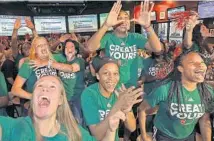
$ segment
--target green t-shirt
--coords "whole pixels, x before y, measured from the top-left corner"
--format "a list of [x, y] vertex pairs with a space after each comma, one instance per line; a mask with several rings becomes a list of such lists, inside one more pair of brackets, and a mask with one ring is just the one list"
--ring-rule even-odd
[[13, 60], [15, 60], [15, 64], [16, 68], [20, 68], [17, 66], [19, 66], [19, 62], [23, 57], [24, 59], [24, 56], [20, 54], [18, 54], [16, 58]]
[[67, 98], [67, 100], [70, 101], [73, 96], [76, 97], [77, 95], [77, 97], [81, 94], [85, 87], [84, 79], [85, 65], [85, 61], [81, 58], [76, 58], [70, 62], [67, 61], [65, 56], [62, 54], [55, 54], [54, 57], [55, 60], [60, 63], [71, 64], [76, 63], [80, 65], [80, 71], [73, 73], [68, 72], [58, 71], [58, 75], [61, 79], [63, 83], [66, 92]]
[[[5, 78], [2, 72], [0, 70], [0, 97], [5, 96], [9, 95], [8, 94], [8, 91], [6, 83]], [[0, 116], [7, 116], [7, 114], [5, 108], [0, 108]]]
[[113, 58], [117, 60], [120, 60], [121, 64], [120, 69], [120, 80], [119, 85], [122, 83], [124, 83], [126, 87], [135, 86], [137, 86], [138, 70], [138, 57], [137, 49], [139, 48], [143, 49], [147, 41], [147, 40], [143, 35], [136, 33], [128, 33], [128, 36], [124, 38], [120, 38], [118, 37], [113, 33], [108, 33], [102, 38], [100, 47], [105, 49], [106, 56]]
[[[36, 141], [35, 137], [35, 130], [31, 119], [28, 115], [27, 117], [22, 117], [15, 119], [8, 117], [0, 117], [0, 124], [2, 128], [2, 141]], [[66, 129], [61, 126], [61, 130], [62, 132], [52, 137], [43, 137], [44, 141], [68, 141], [66, 134], [65, 136], [66, 131], [65, 131]], [[96, 141], [96, 140], [92, 135], [91, 137], [90, 133], [83, 128], [80, 125], [78, 126], [82, 136], [82, 141]]]
[[34, 69], [30, 67], [29, 62], [29, 60], [25, 61], [19, 70], [18, 75], [23, 78], [26, 79], [26, 83], [25, 81], [26, 86], [25, 90], [28, 92], [32, 93], [33, 92], [33, 88], [35, 83], [39, 78], [43, 76], [54, 75], [54, 76], [57, 75], [56, 69], [50, 68], [49, 68], [46, 66], [39, 68], [35, 70]]
[[141, 74], [146, 80], [144, 84], [144, 91], [147, 95], [148, 94], [155, 88], [159, 86], [163, 83], [164, 83], [164, 80], [169, 77], [169, 75], [174, 69], [174, 65], [173, 61], [169, 62], [164, 61], [160, 62], [158, 62], [154, 59], [151, 57], [150, 57], [143, 60], [143, 69]]
[[[96, 83], [86, 88], [83, 92], [81, 96], [81, 104], [85, 121], [88, 126], [100, 123], [101, 121], [105, 119], [115, 103], [116, 103], [117, 99], [116, 93], [115, 95], [114, 93], [108, 98], [104, 97], [100, 92], [99, 87], [99, 83]], [[119, 137], [117, 132], [115, 139], [117, 141], [119, 140]]]
[[[180, 103], [180, 108], [179, 108], [176, 96], [174, 96], [170, 105], [168, 107], [168, 95], [172, 82], [172, 81], [168, 83], [159, 87], [149, 95], [145, 97], [145, 99], [149, 104], [152, 107], [156, 107], [154, 106], [159, 105], [159, 109], [156, 115], [154, 122], [155, 127], [167, 135], [176, 139], [183, 139], [187, 137], [192, 133], [194, 129], [196, 124], [201, 116], [205, 113], [205, 109], [204, 106], [201, 101], [198, 89], [192, 90], [194, 91], [189, 91], [183, 87], [181, 88]], [[210, 90], [211, 94], [213, 95], [213, 90]]]

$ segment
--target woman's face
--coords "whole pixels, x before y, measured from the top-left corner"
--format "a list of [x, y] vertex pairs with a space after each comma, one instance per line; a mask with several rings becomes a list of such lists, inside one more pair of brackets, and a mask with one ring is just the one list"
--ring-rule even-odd
[[58, 106], [62, 104], [62, 98], [60, 85], [61, 85], [59, 81], [56, 77], [52, 76], [45, 76], [47, 77], [43, 77], [37, 81], [33, 94], [33, 104], [32, 104], [34, 116], [41, 119], [46, 119], [56, 114], [56, 113]]
[[38, 58], [42, 60], [47, 59], [49, 59], [49, 47], [48, 43], [46, 39], [40, 38], [41, 39], [37, 39], [36, 43], [35, 52]]
[[97, 78], [98, 78], [99, 82], [101, 85], [105, 90], [106, 91], [110, 93], [112, 93], [115, 89], [116, 86], [118, 82], [120, 77], [119, 76], [119, 69], [117, 65], [113, 63], [108, 63], [106, 64], [99, 70]]
[[65, 48], [65, 55], [70, 58], [74, 57], [76, 53], [75, 46], [72, 42], [67, 42]]

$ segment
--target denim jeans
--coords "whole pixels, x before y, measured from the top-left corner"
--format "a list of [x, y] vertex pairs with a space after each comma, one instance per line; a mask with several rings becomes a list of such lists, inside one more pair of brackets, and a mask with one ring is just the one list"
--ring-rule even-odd
[[177, 139], [170, 137], [164, 133], [159, 130], [157, 130], [156, 137], [156, 141], [195, 141], [195, 134], [194, 130], [192, 134], [191, 134], [187, 137], [183, 139]]
[[74, 117], [77, 121], [78, 123], [84, 127], [85, 127], [85, 124], [83, 119], [83, 115], [81, 107], [81, 98], [79, 97], [75, 97], [77, 98], [74, 98], [69, 101], [68, 100], [69, 105]]

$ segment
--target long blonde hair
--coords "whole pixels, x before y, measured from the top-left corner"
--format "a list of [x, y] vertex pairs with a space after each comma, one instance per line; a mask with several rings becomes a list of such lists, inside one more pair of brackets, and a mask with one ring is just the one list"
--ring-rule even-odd
[[[66, 130], [66, 133], [60, 130], [60, 133], [62, 133], [66, 135], [68, 139], [68, 141], [80, 141], [82, 140], [80, 131], [78, 127], [78, 125], [70, 109], [69, 105], [67, 101], [65, 90], [63, 86], [63, 84], [61, 80], [57, 77], [55, 76], [51, 76], [54, 77], [60, 82], [61, 96], [62, 94], [63, 101], [61, 105], [59, 105], [56, 114], [56, 119], [60, 125], [64, 126]], [[32, 119], [34, 124], [36, 135], [36, 140], [39, 141], [43, 141], [43, 138], [40, 133], [37, 126], [34, 121], [34, 116], [32, 106], [33, 108], [33, 98], [31, 101], [31, 105], [29, 111], [29, 115]], [[34, 91], [35, 89], [36, 84], [37, 86], [37, 82], [34, 86]]]
[[[31, 46], [29, 56], [30, 61], [31, 60], [35, 60], [37, 58], [36, 53], [37, 41], [40, 40], [45, 40], [48, 44], [48, 40], [47, 42], [46, 38], [37, 36], [37, 37], [34, 38], [31, 44]], [[52, 54], [50, 50], [50, 48], [48, 48], [49, 59], [53, 59]]]

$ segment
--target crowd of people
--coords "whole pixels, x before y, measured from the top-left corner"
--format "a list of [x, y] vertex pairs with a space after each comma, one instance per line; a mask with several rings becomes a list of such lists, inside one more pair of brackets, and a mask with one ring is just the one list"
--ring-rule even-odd
[[[189, 18], [185, 22], [185, 35], [182, 44], [178, 45], [159, 39], [151, 25], [150, 15], [153, 9], [154, 3], [147, 0], [141, 3], [141, 10], [137, 19], [130, 19], [130, 15], [121, 9], [123, 4], [118, 0], [113, 6], [103, 26], [91, 37], [87, 39], [73, 33], [58, 35], [42, 36], [38, 35], [33, 24], [30, 19], [25, 19], [26, 26], [32, 30], [32, 36], [18, 37], [18, 31], [21, 27], [21, 19], [16, 19], [11, 39], [7, 37], [1, 37], [0, 48], [0, 63], [1, 67], [0, 78], [0, 140], [7, 141], [101, 141], [118, 141], [122, 138], [126, 141], [130, 140], [147, 141], [212, 141], [212, 114], [214, 109], [214, 38], [207, 32], [209, 28], [204, 24], [198, 22], [198, 13], [191, 11]], [[129, 32], [131, 22], [139, 24], [145, 29], [147, 37], [142, 34]], [[113, 31], [107, 31], [113, 26]], [[17, 110], [19, 106], [21, 111]]]

